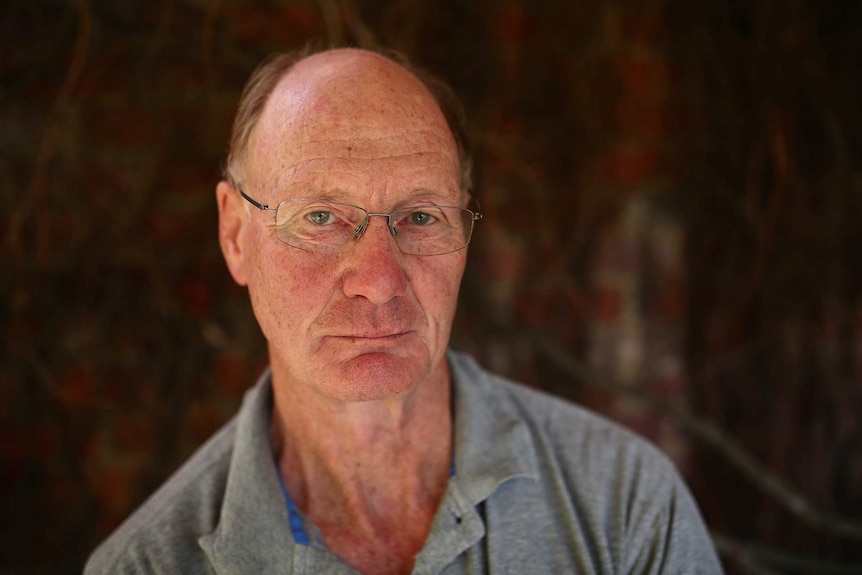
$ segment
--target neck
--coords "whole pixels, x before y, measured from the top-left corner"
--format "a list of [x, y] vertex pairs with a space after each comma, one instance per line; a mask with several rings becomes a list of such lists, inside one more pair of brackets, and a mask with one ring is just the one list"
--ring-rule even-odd
[[279, 470], [292, 497], [299, 508], [320, 530], [328, 547], [362, 572], [376, 572], [371, 564], [378, 560], [371, 548], [379, 548], [391, 560], [394, 551], [401, 550], [408, 562], [396, 568], [390, 566], [381, 572], [409, 571], [414, 556], [422, 547], [445, 489], [452, 456], [451, 384], [446, 361], [436, 374], [404, 394], [377, 401], [346, 402], [325, 396], [306, 386], [280, 380], [273, 373], [274, 407], [271, 433]]

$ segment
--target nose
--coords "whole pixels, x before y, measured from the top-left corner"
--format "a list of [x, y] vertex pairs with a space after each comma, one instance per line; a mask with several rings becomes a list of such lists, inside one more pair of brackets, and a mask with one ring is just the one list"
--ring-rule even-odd
[[349, 297], [363, 297], [375, 304], [382, 304], [406, 292], [407, 280], [402, 263], [403, 257], [387, 224], [387, 218], [371, 217], [364, 232], [356, 242], [352, 249], [344, 254], [343, 293]]

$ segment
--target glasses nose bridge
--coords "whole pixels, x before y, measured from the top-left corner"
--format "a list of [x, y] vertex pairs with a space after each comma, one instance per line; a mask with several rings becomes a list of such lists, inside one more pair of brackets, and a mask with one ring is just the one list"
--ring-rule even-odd
[[363, 210], [365, 212], [366, 216], [363, 223], [357, 228], [355, 237], [358, 239], [365, 233], [372, 217], [382, 217], [386, 218], [386, 225], [393, 237], [397, 237], [397, 231], [392, 224], [392, 217], [393, 213], [374, 213]]

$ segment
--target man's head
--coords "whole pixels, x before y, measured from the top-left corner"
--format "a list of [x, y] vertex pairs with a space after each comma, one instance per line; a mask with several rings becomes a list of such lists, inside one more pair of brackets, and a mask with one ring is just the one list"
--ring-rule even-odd
[[[315, 54], [310, 49], [274, 54], [258, 66], [247, 82], [241, 95], [232, 130], [227, 161], [224, 172], [224, 179], [231, 182], [241, 179], [243, 163], [247, 149], [249, 138], [259, 119], [265, 104], [281, 78], [299, 61]], [[445, 117], [458, 149], [462, 189], [468, 194], [472, 188], [472, 158], [469, 140], [467, 136], [463, 109], [460, 101], [445, 82], [421, 69], [413, 67], [403, 55], [397, 52], [389, 52], [380, 54], [400, 65], [422, 82], [427, 90], [432, 94]]]
[[[304, 200], [338, 202], [359, 206], [374, 214], [415, 206], [465, 206], [468, 200], [469, 158], [450, 127], [453, 120], [442, 111], [438, 99], [418, 77], [393, 60], [366, 51], [345, 49], [323, 52], [293, 61], [272, 59], [270, 71], [257, 72], [246, 89], [235, 126], [227, 180], [219, 184], [220, 241], [230, 271], [237, 282], [248, 287], [254, 311], [268, 343], [276, 385], [304, 385], [333, 398], [352, 401], [389, 398], [446, 375], [445, 354], [467, 250], [432, 256], [407, 255], [400, 250], [383, 217], [372, 217], [364, 234], [343, 253], [322, 253], [290, 247], [279, 241], [272, 210], [248, 212], [236, 186], [260, 203], [273, 208], [283, 201]], [[308, 217], [319, 218], [321, 212], [313, 211]]]

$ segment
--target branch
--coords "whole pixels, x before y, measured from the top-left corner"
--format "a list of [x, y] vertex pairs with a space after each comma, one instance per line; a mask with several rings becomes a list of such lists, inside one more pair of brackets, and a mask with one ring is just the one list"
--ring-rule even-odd
[[720, 535], [713, 533], [711, 535], [718, 552], [724, 559], [729, 559], [744, 573], [752, 575], [781, 575], [779, 573], [761, 565], [752, 550], [747, 545], [739, 543], [735, 541], [726, 540]]
[[804, 523], [812, 527], [849, 539], [862, 540], [862, 524], [845, 519], [827, 511], [818, 509], [782, 479], [758, 461], [738, 442], [712, 422], [694, 413], [683, 405], [666, 400], [646, 388], [627, 384], [597, 373], [578, 360], [574, 356], [540, 333], [531, 331], [528, 336], [538, 350], [553, 361], [573, 378], [584, 383], [627, 395], [645, 403], [665, 414], [694, 437], [717, 451], [750, 481]]
[[[748, 275], [739, 309], [742, 315], [754, 297], [758, 290], [761, 278], [764, 272], [768, 256], [771, 250], [775, 239], [776, 231], [785, 199], [787, 184], [790, 169], [789, 165], [787, 145], [787, 137], [784, 127], [780, 125], [778, 120], [771, 120], [767, 126], [772, 162], [776, 180], [770, 192], [768, 203], [759, 219], [757, 230], [757, 243], [755, 252]], [[752, 183], [751, 188], [756, 189], [757, 185]]]
[[344, 26], [336, 0], [316, 0], [325, 22], [328, 37], [331, 46], [338, 47], [343, 46], [345, 41]]
[[[71, 60], [63, 83], [55, 100], [52, 117], [43, 137], [36, 160], [33, 173], [25, 199], [10, 216], [8, 243], [12, 248], [19, 247], [19, 238], [27, 212], [27, 205], [39, 205], [47, 180], [47, 170], [58, 139], [60, 115], [67, 106], [72, 94], [82, 75], [88, 56], [92, 31], [92, 17], [89, 0], [81, 0], [79, 10], [79, 27]], [[37, 220], [37, 238], [43, 236], [45, 228]]]
[[770, 570], [765, 570], [764, 565], [796, 573], [810, 573], [816, 575], [862, 575], [862, 564], [849, 564], [829, 561], [819, 558], [789, 553], [766, 547], [755, 545], [735, 539], [723, 534], [712, 532], [711, 535], [718, 551], [725, 557], [732, 560], [751, 573], [775, 573]]
[[353, 0], [340, 0], [340, 5], [344, 23], [348, 29], [356, 39], [361, 48], [372, 49], [378, 48], [379, 44], [374, 34], [371, 29], [362, 18]]
[[28, 350], [19, 355], [31, 369], [38, 381], [52, 398], [63, 404], [83, 408], [89, 408], [107, 411], [115, 410], [117, 406], [112, 402], [106, 399], [97, 397], [82, 397], [63, 389], [49, 369], [33, 350]]
[[216, 28], [221, 7], [221, 0], [212, 0], [207, 5], [205, 11], [205, 15], [202, 33], [201, 50], [201, 60], [204, 72], [207, 99], [212, 108], [211, 103], [214, 99], [216, 72], [213, 53], [216, 36]]

